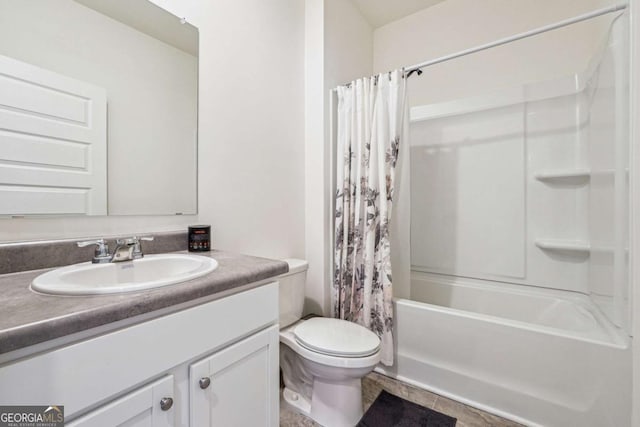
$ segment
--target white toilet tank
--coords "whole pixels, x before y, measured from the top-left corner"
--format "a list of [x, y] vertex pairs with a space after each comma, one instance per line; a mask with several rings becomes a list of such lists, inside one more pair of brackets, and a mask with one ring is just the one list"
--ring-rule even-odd
[[300, 319], [302, 315], [305, 296], [305, 290], [306, 274], [308, 267], [308, 262], [304, 260], [294, 259], [284, 259], [289, 265], [289, 272], [282, 275], [278, 276], [279, 286], [279, 327], [282, 328], [286, 327]]

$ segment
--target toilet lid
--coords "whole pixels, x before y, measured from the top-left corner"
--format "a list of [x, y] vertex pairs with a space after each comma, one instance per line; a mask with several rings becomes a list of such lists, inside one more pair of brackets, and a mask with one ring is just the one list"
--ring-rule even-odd
[[363, 357], [368, 356], [377, 352], [380, 346], [380, 340], [377, 335], [364, 327], [352, 322], [339, 319], [316, 317], [307, 320], [298, 325], [293, 331], [296, 341], [301, 345], [312, 351], [328, 355], [346, 357]]

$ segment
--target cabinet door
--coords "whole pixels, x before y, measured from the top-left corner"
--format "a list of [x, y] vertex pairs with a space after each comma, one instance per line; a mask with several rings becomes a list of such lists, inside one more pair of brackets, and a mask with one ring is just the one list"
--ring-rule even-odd
[[122, 427], [171, 427], [175, 425], [173, 405], [168, 405], [169, 401], [164, 401], [164, 409], [160, 407], [162, 399], [173, 399], [173, 375], [168, 375], [153, 383], [138, 389], [68, 424], [69, 427], [111, 427], [115, 426]]
[[238, 427], [279, 426], [279, 364], [278, 360], [279, 344], [278, 326], [274, 326], [247, 338], [202, 360], [191, 365], [189, 369], [191, 408], [191, 426], [197, 427], [212, 426]]

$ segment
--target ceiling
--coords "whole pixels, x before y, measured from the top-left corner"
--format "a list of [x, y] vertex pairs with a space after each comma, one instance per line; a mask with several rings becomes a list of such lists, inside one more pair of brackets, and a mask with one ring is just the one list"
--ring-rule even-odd
[[374, 28], [379, 27], [391, 22], [412, 14], [426, 8], [436, 5], [445, 0], [352, 0], [364, 16]]

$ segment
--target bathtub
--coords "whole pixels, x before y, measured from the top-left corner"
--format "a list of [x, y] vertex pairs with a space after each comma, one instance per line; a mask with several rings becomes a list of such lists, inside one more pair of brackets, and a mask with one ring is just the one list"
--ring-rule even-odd
[[399, 299], [394, 300], [395, 314], [396, 361], [393, 367], [377, 367], [379, 372], [503, 417], [531, 426], [625, 427], [630, 425], [631, 402], [630, 349], [628, 337], [610, 323], [585, 295], [580, 294], [416, 272], [411, 272], [411, 300]]

